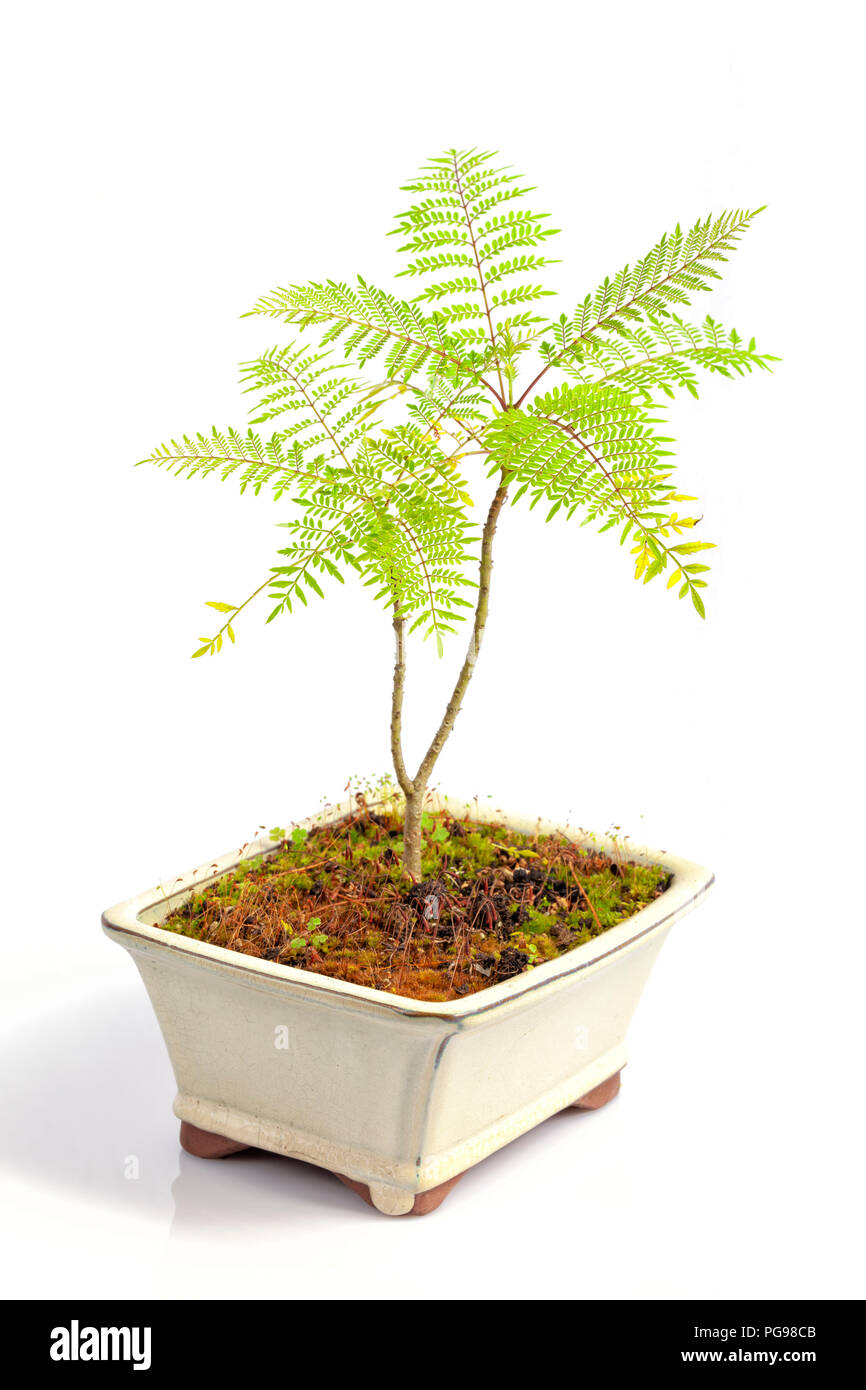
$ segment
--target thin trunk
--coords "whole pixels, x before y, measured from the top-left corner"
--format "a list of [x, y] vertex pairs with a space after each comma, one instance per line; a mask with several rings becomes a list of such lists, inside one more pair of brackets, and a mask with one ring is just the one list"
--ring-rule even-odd
[[507, 494], [507, 485], [501, 484], [494, 495], [484, 527], [479, 570], [479, 585], [472, 634], [466, 656], [442, 721], [422, 761], [414, 782], [417, 791], [419, 783], [426, 787], [434, 766], [453, 728], [478, 658], [488, 615], [490, 585], [492, 570], [492, 551], [497, 522]]
[[404, 763], [401, 740], [403, 696], [405, 685], [404, 621], [395, 602], [393, 619], [396, 638], [396, 649], [391, 718], [391, 744], [394, 766], [398, 781], [406, 797], [403, 868], [417, 882], [421, 877], [421, 820], [424, 797], [433, 768], [453, 728], [477, 661], [488, 615], [493, 543], [498, 519], [507, 495], [507, 485], [501, 483], [491, 503], [483, 531], [479, 572], [479, 585], [472, 633], [467, 653], [445, 713], [414, 778], [409, 778]]
[[419, 793], [407, 794], [404, 816], [404, 840], [403, 867], [416, 883], [421, 880], [422, 831], [421, 826], [424, 790]]
[[402, 749], [402, 710], [405, 686], [406, 669], [405, 646], [405, 623], [398, 600], [393, 607], [393, 625], [395, 636], [395, 658], [392, 697], [391, 720], [391, 746], [392, 760], [399, 785], [408, 798], [412, 791], [412, 782], [406, 770]]

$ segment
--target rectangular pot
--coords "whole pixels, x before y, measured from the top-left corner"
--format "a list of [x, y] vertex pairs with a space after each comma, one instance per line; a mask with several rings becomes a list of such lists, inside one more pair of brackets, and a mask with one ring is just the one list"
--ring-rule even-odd
[[[323, 1166], [367, 1188], [374, 1205], [392, 1215], [420, 1209], [415, 1197], [438, 1188], [499, 1148], [614, 1077], [626, 1062], [625, 1033], [655, 958], [672, 924], [695, 906], [714, 880], [709, 870], [663, 852], [626, 850], [628, 859], [663, 864], [673, 876], [667, 892], [625, 922], [555, 960], [453, 1003], [422, 1002], [251, 957], [161, 930], [157, 925], [190, 894], [254, 855], [275, 850], [269, 841], [256, 843], [105, 911], [102, 921], [107, 935], [129, 951], [150, 995], [171, 1059], [178, 1087], [176, 1116], [199, 1130]], [[523, 832], [563, 830], [552, 823], [496, 812], [496, 819]], [[448, 801], [450, 812], [485, 820], [476, 803]], [[346, 814], [345, 806], [305, 823], [309, 826]], [[591, 847], [612, 850], [612, 842], [596, 836]]]

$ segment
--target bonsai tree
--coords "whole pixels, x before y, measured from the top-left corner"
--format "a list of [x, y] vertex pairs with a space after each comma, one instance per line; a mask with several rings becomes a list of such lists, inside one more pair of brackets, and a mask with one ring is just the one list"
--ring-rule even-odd
[[[258, 300], [251, 312], [293, 325], [300, 335], [242, 364], [242, 385], [256, 397], [251, 428], [195, 434], [156, 448], [147, 461], [187, 476], [217, 476], [292, 503], [288, 543], [243, 603], [209, 602], [224, 622], [193, 654], [197, 659], [235, 641], [236, 619], [259, 594], [270, 595], [269, 622], [323, 591], [321, 582], [355, 572], [387, 608], [396, 638], [389, 729], [394, 772], [405, 799], [403, 866], [416, 881], [421, 877], [422, 806], [433, 769], [451, 733], [474, 672], [487, 622], [497, 524], [506, 502], [536, 506], [618, 533], [643, 584], [662, 576], [703, 617], [707, 564], [695, 558], [713, 546], [695, 535], [698, 519], [679, 510], [695, 499], [678, 491], [660, 407], [681, 388], [697, 397], [699, 372], [741, 375], [776, 361], [709, 317], [694, 325], [680, 311], [720, 278], [720, 268], [759, 210], [724, 212], [667, 234], [642, 257], [555, 319], [541, 313], [548, 242], [556, 230], [520, 202], [529, 190], [489, 153], [454, 149], [430, 161], [404, 190], [412, 200], [393, 228], [407, 262], [400, 273], [419, 287], [410, 298], [398, 298], [359, 277], [354, 285], [331, 280], [277, 289]], [[464, 620], [470, 624], [468, 648], [444, 714], [413, 773], [403, 756], [402, 725], [409, 633], [435, 638], [438, 650]], [[492, 494], [478, 520], [466, 475], [472, 470], [472, 492], [486, 475]]]

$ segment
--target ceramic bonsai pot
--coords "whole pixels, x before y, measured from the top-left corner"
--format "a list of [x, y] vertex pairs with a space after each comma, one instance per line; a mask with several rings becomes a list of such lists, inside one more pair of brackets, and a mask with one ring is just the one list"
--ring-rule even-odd
[[[195, 889], [233, 869], [245, 858], [274, 849], [270, 842], [257, 842], [104, 912], [106, 934], [129, 951], [149, 992], [171, 1059], [178, 1087], [174, 1108], [184, 1148], [202, 1157], [222, 1157], [251, 1145], [328, 1168], [379, 1211], [392, 1216], [431, 1211], [466, 1170], [564, 1107], [597, 1108], [617, 1094], [627, 1028], [656, 956], [673, 923], [696, 905], [714, 881], [709, 870], [666, 853], [628, 850], [629, 859], [664, 864], [673, 876], [666, 893], [626, 921], [554, 960], [453, 1003], [421, 1002], [259, 959], [161, 930], [157, 925]], [[496, 816], [517, 830], [551, 832], [563, 827], [497, 811]], [[449, 810], [483, 820], [475, 805], [448, 801]], [[342, 807], [307, 822], [309, 827], [345, 813]], [[598, 836], [592, 845], [606, 850], [613, 846]]]

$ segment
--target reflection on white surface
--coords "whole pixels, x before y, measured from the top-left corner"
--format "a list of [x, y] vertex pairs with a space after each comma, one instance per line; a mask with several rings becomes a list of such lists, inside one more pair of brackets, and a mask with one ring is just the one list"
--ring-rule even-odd
[[88, 997], [66, 1002], [17, 1029], [4, 1042], [8, 1060], [0, 1084], [0, 1107], [9, 1120], [0, 1138], [0, 1170], [74, 1200], [81, 1200], [144, 1215], [170, 1216], [170, 1183], [176, 1171], [176, 1129], [170, 1113], [175, 1081], [148, 999], [140, 988], [130, 987], [106, 997]]
[[177, 1122], [171, 1108], [176, 1088], [164, 1045], [144, 990], [138, 985], [104, 998], [82, 998], [15, 1030], [4, 1049], [10, 1059], [0, 1080], [0, 1113], [7, 1117], [0, 1140], [0, 1168], [6, 1176], [51, 1189], [56, 1195], [144, 1219], [170, 1222], [171, 1237], [186, 1233], [201, 1236], [218, 1229], [308, 1218], [321, 1210], [367, 1212], [366, 1208], [330, 1174], [305, 1163], [253, 1150], [220, 1160], [200, 1160], [180, 1150]]
[[377, 1216], [329, 1172], [306, 1163], [257, 1150], [251, 1150], [219, 1160], [199, 1159], [179, 1150], [179, 1172], [171, 1186], [174, 1208], [171, 1236], [202, 1236], [216, 1231], [225, 1234], [227, 1224], [244, 1228], [281, 1223], [294, 1227], [299, 1222], [305, 1225], [318, 1223], [323, 1212], [343, 1213]]

